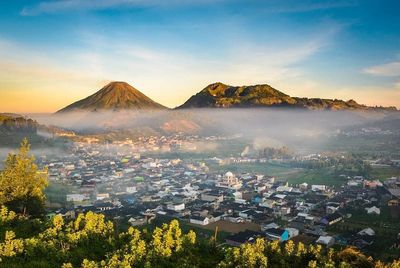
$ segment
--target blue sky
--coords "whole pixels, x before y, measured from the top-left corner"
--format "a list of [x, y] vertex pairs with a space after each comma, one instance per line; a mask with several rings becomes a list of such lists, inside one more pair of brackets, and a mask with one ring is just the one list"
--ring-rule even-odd
[[400, 107], [400, 1], [344, 0], [331, 1], [265, 0], [197, 0], [96, 0], [28, 1], [0, 1], [0, 95], [0, 110], [12, 112], [52, 112], [78, 99], [93, 93], [108, 81], [119, 80], [126, 81], [157, 101], [170, 107], [178, 105], [210, 83], [218, 81], [234, 85], [267, 83], [288, 94], [298, 96], [352, 99], [371, 105], [393, 105]]

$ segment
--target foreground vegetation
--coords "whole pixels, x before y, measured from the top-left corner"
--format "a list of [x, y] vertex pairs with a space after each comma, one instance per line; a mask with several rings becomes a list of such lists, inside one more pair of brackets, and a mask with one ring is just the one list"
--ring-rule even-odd
[[[104, 215], [93, 213], [81, 214], [73, 221], [67, 222], [59, 215], [55, 216], [51, 221], [42, 223], [14, 213], [3, 206], [1, 210], [0, 226], [2, 238], [0, 245], [0, 267], [80, 267], [88, 268], [97, 267], [266, 267], [386, 267], [395, 268], [400, 267], [400, 260], [387, 264], [376, 262], [353, 248], [348, 248], [339, 252], [332, 250], [325, 251], [319, 246], [306, 246], [302, 243], [294, 244], [291, 240], [285, 244], [258, 239], [252, 244], [245, 244], [238, 248], [224, 247], [217, 247], [214, 241], [197, 240], [195, 232], [191, 231], [183, 233], [179, 225], [178, 221], [174, 220], [157, 228], [151, 233], [145, 229], [141, 231], [131, 227], [125, 232], [120, 233], [114, 227], [113, 222], [105, 220]], [[25, 234], [26, 229], [21, 226], [35, 224], [37, 228]]]
[[47, 185], [46, 170], [39, 170], [34, 162], [34, 158], [29, 155], [29, 144], [25, 139], [18, 154], [9, 156], [6, 161], [5, 168], [0, 174], [0, 267], [61, 267], [65, 268], [78, 267], [88, 268], [101, 267], [107, 268], [122, 267], [266, 267], [327, 267], [392, 268], [400, 268], [400, 260], [387, 263], [376, 261], [353, 248], [347, 248], [341, 251], [326, 250], [317, 245], [306, 246], [302, 243], [295, 244], [291, 241], [281, 243], [277, 241], [271, 242], [260, 239], [236, 248], [217, 244], [215, 240], [205, 238], [199, 239], [194, 231], [183, 232], [177, 220], [162, 224], [150, 232], [146, 229], [140, 230], [130, 227], [123, 232], [114, 226], [112, 221], [105, 219], [104, 215], [91, 212], [80, 214], [74, 220], [66, 221], [60, 214], [47, 221], [41, 214], [45, 198], [43, 191]]

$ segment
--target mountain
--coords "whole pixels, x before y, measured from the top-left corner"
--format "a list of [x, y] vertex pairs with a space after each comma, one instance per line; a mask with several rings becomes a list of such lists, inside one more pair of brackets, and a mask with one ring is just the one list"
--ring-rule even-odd
[[154, 101], [136, 89], [125, 82], [111, 82], [94, 94], [84, 99], [78, 101], [64, 108], [57, 112], [58, 113], [76, 111], [88, 111], [111, 110], [154, 110], [167, 109], [166, 107]]
[[346, 101], [335, 99], [306, 98], [292, 97], [266, 84], [261, 85], [243, 86], [232, 86], [217, 82], [208, 86], [198, 93], [190, 98], [182, 105], [176, 108], [180, 109], [189, 108], [232, 108], [255, 107], [278, 107], [299, 108], [311, 110], [385, 110], [392, 111], [397, 109], [394, 107], [369, 107], [358, 103], [353, 100]]

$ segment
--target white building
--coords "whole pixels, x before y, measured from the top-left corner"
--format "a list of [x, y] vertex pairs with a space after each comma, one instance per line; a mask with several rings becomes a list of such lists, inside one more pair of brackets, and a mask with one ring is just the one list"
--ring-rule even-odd
[[99, 193], [96, 195], [96, 199], [98, 200], [102, 200], [107, 199], [110, 197], [109, 193]]
[[130, 194], [135, 193], [137, 192], [137, 190], [135, 186], [129, 186], [131, 187], [126, 187], [126, 192], [128, 193], [132, 193]]
[[299, 230], [295, 228], [285, 228], [285, 230], [287, 230], [289, 234], [289, 237], [290, 239], [299, 235]]
[[312, 191], [326, 191], [326, 185], [312, 185], [311, 188]]
[[210, 223], [210, 219], [207, 217], [196, 216], [192, 216], [190, 219], [190, 223], [196, 224], [198, 225], [202, 225], [204, 226], [209, 224]]
[[375, 206], [369, 208], [365, 208], [365, 210], [366, 210], [368, 214], [380, 215], [381, 212], [379, 208]]
[[81, 202], [88, 198], [84, 195], [78, 194], [69, 194], [66, 196], [67, 202]]
[[375, 236], [375, 232], [374, 230], [370, 228], [365, 228], [367, 229], [364, 229], [357, 233], [360, 235], [364, 235]]
[[173, 204], [168, 204], [167, 207], [168, 210], [179, 211], [181, 211], [185, 209], [185, 204], [183, 203], [171, 203]]
[[234, 176], [232, 172], [227, 172], [221, 179], [216, 182], [216, 187], [225, 188], [229, 189], [236, 190], [240, 189], [242, 187], [242, 183], [238, 178]]
[[333, 237], [329, 236], [320, 236], [316, 242], [316, 243], [324, 246], [328, 248], [334, 245], [335, 241], [335, 239]]
[[217, 203], [223, 202], [224, 198], [223, 194], [209, 192], [209, 193], [206, 192], [201, 194], [201, 198], [199, 198], [203, 201], [212, 202], [219, 202]]
[[291, 192], [293, 191], [293, 187], [285, 186], [281, 186], [277, 187], [276, 191], [279, 192]]

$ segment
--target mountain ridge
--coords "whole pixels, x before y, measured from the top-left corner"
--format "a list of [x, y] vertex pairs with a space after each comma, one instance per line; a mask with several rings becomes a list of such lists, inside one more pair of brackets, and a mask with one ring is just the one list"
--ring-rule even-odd
[[[293, 97], [278, 90], [267, 84], [262, 84], [246, 86], [232, 86], [220, 82], [216, 82], [209, 85], [196, 94], [192, 96], [184, 103], [174, 109], [207, 108], [264, 108], [268, 107], [281, 108], [293, 108], [309, 110], [343, 110], [366, 111], [398, 111], [396, 107], [369, 106], [360, 104], [353, 100], [346, 101], [338, 99], [310, 98], [304, 97]], [[77, 101], [56, 112], [57, 114], [74, 111], [87, 111], [91, 112], [105, 110], [129, 110], [133, 111], [146, 110], [167, 110], [170, 109], [154, 101], [127, 83], [126, 82], [114, 81], [106, 85], [95, 93], [83, 99]]]
[[188, 99], [185, 103], [175, 109], [206, 108], [241, 108], [264, 107], [278, 107], [295, 108], [313, 110], [373, 110], [396, 111], [397, 107], [373, 107], [360, 104], [353, 100], [346, 101], [338, 99], [306, 98], [296, 97], [292, 97], [266, 84], [262, 84], [246, 86], [233, 86], [224, 84], [220, 82], [217, 82], [209, 85], [199, 92]]
[[109, 83], [95, 93], [83, 99], [77, 101], [56, 112], [57, 113], [76, 111], [88, 111], [111, 110], [154, 110], [167, 109], [166, 107], [154, 101], [132, 86], [125, 82], [119, 81], [115, 81]]

